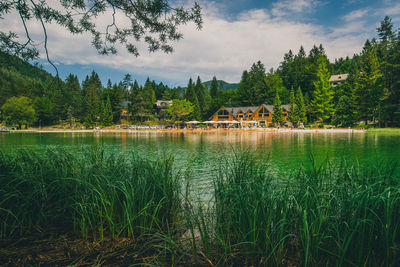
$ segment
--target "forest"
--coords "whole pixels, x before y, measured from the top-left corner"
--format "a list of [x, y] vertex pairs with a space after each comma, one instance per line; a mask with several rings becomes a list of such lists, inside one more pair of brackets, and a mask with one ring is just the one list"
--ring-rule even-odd
[[[385, 16], [377, 30], [377, 37], [370, 40], [366, 40], [361, 52], [345, 58], [340, 58], [330, 62], [322, 44], [314, 47], [307, 53], [302, 45], [297, 52], [288, 51], [277, 69], [266, 70], [265, 65], [260, 61], [254, 63], [249, 70], [244, 70], [237, 88], [227, 90], [216, 77], [211, 81], [203, 83], [200, 77], [194, 80], [190, 78], [186, 88], [170, 86], [147, 79], [142, 86], [130, 74], [126, 74], [122, 81], [113, 84], [110, 80], [104, 86], [98, 74], [94, 71], [80, 82], [75, 74], [71, 74], [64, 80], [47, 73], [43, 68], [2, 51], [0, 55], [0, 123], [9, 126], [40, 126], [61, 124], [93, 126], [109, 126], [120, 123], [123, 109], [127, 107], [128, 115], [126, 123], [159, 123], [166, 118], [171, 123], [177, 120], [207, 120], [219, 107], [254, 106], [264, 103], [271, 104], [283, 103], [291, 105], [289, 120], [300, 121], [309, 125], [333, 124], [339, 127], [350, 127], [360, 124], [381, 127], [400, 127], [400, 30], [395, 28], [390, 18]], [[173, 100], [172, 106], [167, 110], [167, 114], [155, 114], [154, 105], [157, 100]], [[345, 83], [334, 87], [328, 82], [332, 74], [350, 74]], [[185, 110], [184, 116], [177, 115], [177, 110]]]

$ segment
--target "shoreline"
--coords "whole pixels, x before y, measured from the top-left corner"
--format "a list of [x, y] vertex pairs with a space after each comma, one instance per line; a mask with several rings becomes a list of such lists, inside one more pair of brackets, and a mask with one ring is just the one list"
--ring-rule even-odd
[[264, 128], [257, 128], [253, 129], [149, 129], [140, 130], [132, 129], [105, 129], [97, 130], [87, 129], [83, 130], [63, 129], [35, 129], [19, 130], [11, 131], [8, 133], [144, 133], [148, 132], [159, 133], [213, 133], [252, 132], [277, 133], [366, 133], [367, 131], [363, 129], [357, 130], [359, 129], [286, 129]]

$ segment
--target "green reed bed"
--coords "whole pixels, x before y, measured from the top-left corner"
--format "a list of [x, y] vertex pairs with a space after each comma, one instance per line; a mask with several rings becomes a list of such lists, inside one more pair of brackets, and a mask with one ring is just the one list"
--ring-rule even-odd
[[251, 153], [239, 153], [223, 168], [214, 180], [215, 204], [205, 212], [202, 208], [192, 207], [192, 213], [188, 225], [193, 228], [192, 239], [197, 241], [193, 249], [203, 257], [199, 260], [217, 265], [221, 265], [310, 266], [398, 266], [400, 262], [400, 178], [395, 175], [395, 164], [379, 164], [366, 170], [349, 165], [344, 161], [336, 165], [327, 164], [317, 167], [315, 164], [306, 170], [300, 170], [292, 177], [278, 177], [268, 172], [268, 166], [257, 162]]
[[172, 159], [157, 160], [153, 161], [143, 159], [132, 153], [127, 154], [107, 153], [100, 149], [89, 149], [79, 153], [75, 153], [56, 147], [56, 148], [37, 151], [29, 149], [5, 152], [0, 150], [0, 237], [4, 239], [22, 236], [37, 231], [48, 231], [54, 228], [64, 230], [76, 230], [84, 237], [92, 237], [97, 240], [102, 240], [106, 234], [112, 237], [124, 236], [131, 237], [149, 233], [168, 231], [180, 210], [180, 185], [177, 177], [172, 173]]
[[[0, 151], [0, 238], [4, 240], [21, 238], [36, 232], [50, 231], [57, 233], [68, 231], [79, 234], [81, 238], [100, 240], [127, 237], [134, 242], [140, 238], [140, 245], [134, 247], [144, 251], [138, 259], [135, 251], [131, 251], [135, 263], [151, 263], [157, 265], [182, 265], [245, 266], [400, 266], [400, 178], [395, 164], [378, 163], [365, 169], [345, 161], [335, 164], [326, 163], [318, 167], [311, 158], [311, 165], [285, 177], [269, 171], [268, 165], [258, 162], [253, 153], [233, 152], [232, 159], [224, 163], [214, 177], [211, 202], [194, 201], [197, 192], [190, 192], [189, 184], [182, 196], [181, 181], [173, 168], [173, 159], [164, 156], [162, 160], [150, 160], [139, 157], [134, 153], [108, 153], [100, 149], [88, 149], [78, 153], [57, 148], [41, 150], [24, 149], [13, 151]], [[114, 258], [118, 251], [108, 258]], [[189, 170], [185, 176], [191, 176]]]

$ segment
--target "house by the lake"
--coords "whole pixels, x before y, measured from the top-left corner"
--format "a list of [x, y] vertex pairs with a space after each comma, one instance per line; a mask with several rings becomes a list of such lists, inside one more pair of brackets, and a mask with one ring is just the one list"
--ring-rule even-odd
[[[253, 126], [267, 126], [272, 123], [273, 105], [263, 104], [259, 106], [241, 107], [225, 107], [223, 106], [216, 111], [210, 118], [210, 121], [237, 121], [244, 125], [249, 124]], [[289, 105], [281, 105], [283, 112], [285, 122], [286, 122], [289, 110]]]

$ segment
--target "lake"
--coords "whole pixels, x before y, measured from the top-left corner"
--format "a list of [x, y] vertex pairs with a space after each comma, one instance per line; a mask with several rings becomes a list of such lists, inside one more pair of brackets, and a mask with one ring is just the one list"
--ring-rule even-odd
[[212, 132], [208, 133], [174, 132], [130, 132], [108, 133], [84, 133], [80, 132], [68, 133], [18, 133], [0, 133], [0, 149], [14, 149], [26, 147], [43, 148], [49, 147], [56, 149], [60, 146], [69, 149], [78, 151], [94, 145], [103, 147], [108, 151], [117, 151], [124, 152], [135, 151], [144, 157], [156, 158], [164, 154], [173, 155], [177, 169], [183, 169], [190, 168], [193, 176], [193, 184], [199, 191], [207, 191], [210, 187], [211, 177], [224, 161], [233, 157], [235, 151], [246, 150], [254, 151], [258, 159], [269, 162], [273, 172], [285, 174], [294, 172], [302, 167], [306, 168], [310, 167], [310, 156], [314, 158], [318, 164], [328, 159], [334, 162], [344, 159], [365, 168], [388, 161], [399, 160], [400, 156], [400, 135], [375, 133], [334, 133], [330, 132], [318, 133], [289, 133], [253, 132]]

